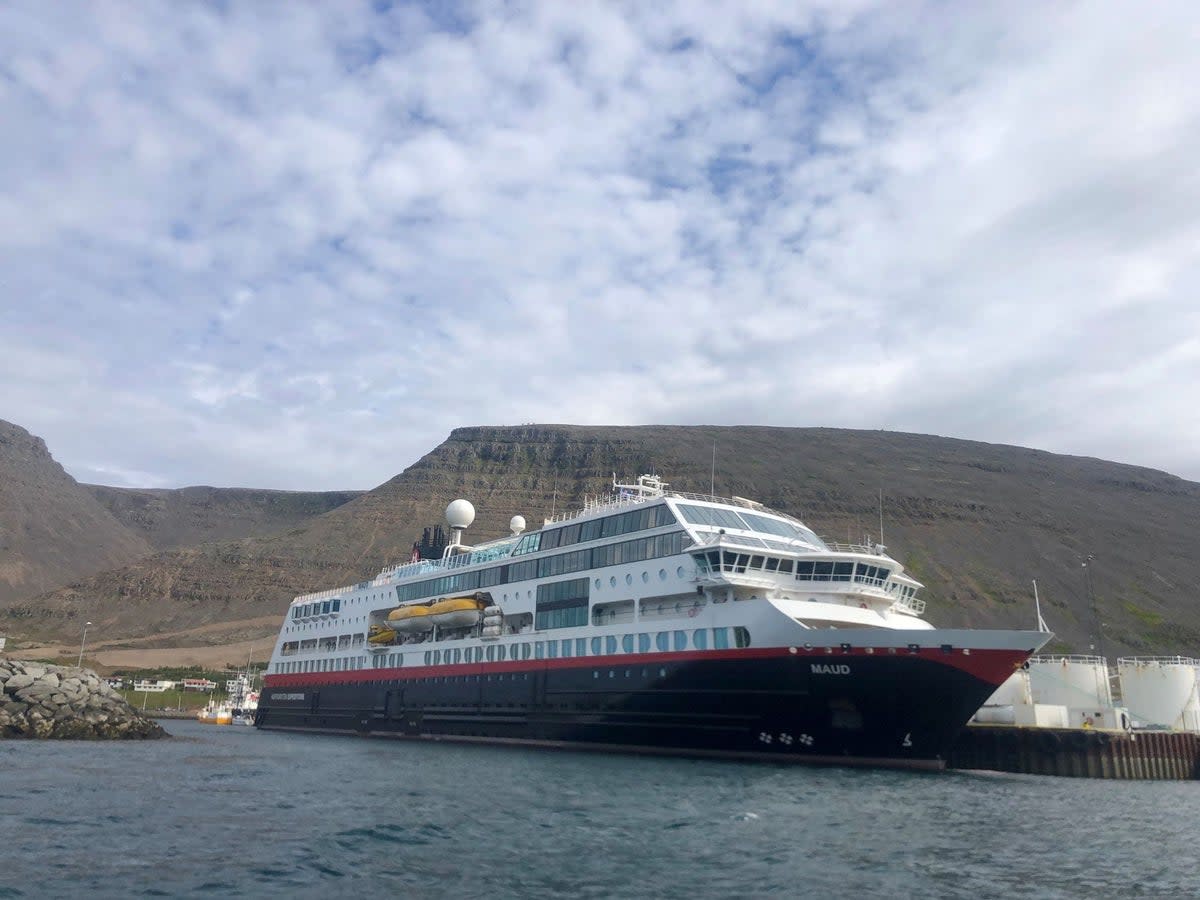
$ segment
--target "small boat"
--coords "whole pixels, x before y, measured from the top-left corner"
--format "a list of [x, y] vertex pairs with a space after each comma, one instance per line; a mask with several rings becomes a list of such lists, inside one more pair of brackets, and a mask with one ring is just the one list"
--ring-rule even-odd
[[202, 724], [231, 725], [234, 719], [233, 708], [226, 702], [211, 701], [208, 705], [197, 712], [197, 720]]

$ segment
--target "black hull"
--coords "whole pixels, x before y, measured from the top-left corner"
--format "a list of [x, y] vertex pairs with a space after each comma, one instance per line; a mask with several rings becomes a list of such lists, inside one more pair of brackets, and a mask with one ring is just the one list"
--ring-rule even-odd
[[925, 655], [834, 656], [798, 655], [784, 650], [719, 657], [632, 656], [618, 661], [600, 658], [531, 667], [477, 665], [440, 669], [360, 671], [338, 681], [328, 675], [267, 679], [255, 723], [263, 728], [428, 739], [444, 739], [590, 749], [775, 760], [792, 762], [942, 768], [957, 732], [1026, 653], [1006, 652], [969, 667]]

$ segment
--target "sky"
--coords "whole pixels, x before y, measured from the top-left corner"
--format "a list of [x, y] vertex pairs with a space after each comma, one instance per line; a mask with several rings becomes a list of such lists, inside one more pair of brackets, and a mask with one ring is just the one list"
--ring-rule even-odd
[[10, 2], [0, 11], [0, 416], [37, 434], [76, 480], [120, 486], [173, 487], [195, 484], [305, 490], [369, 489], [405, 469], [461, 425], [530, 423], [824, 426], [927, 433], [1117, 460], [1200, 480], [1200, 15], [1193, 3], [658, 2], [654, 3]]

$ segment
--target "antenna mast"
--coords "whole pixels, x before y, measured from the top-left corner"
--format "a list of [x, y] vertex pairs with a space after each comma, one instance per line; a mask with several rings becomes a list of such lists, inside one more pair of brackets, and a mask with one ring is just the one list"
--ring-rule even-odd
[[714, 441], [712, 449], [712, 462], [710, 474], [710, 496], [715, 496], [715, 471], [716, 449], [716, 442]]

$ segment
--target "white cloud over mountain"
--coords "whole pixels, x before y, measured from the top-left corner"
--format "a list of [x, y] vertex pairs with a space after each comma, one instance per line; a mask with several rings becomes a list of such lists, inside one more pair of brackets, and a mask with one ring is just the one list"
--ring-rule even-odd
[[531, 422], [820, 425], [928, 432], [1129, 461], [1200, 479], [1200, 424], [1190, 392], [1200, 379], [1200, 179], [1194, 161], [1200, 154], [1200, 19], [1190, 5], [1044, 4], [1021, 5], [717, 3], [641, 4], [26, 4], [0, 8], [0, 413], [41, 436], [79, 480], [151, 486], [200, 483], [305, 489], [369, 487], [393, 475], [462, 424]]

